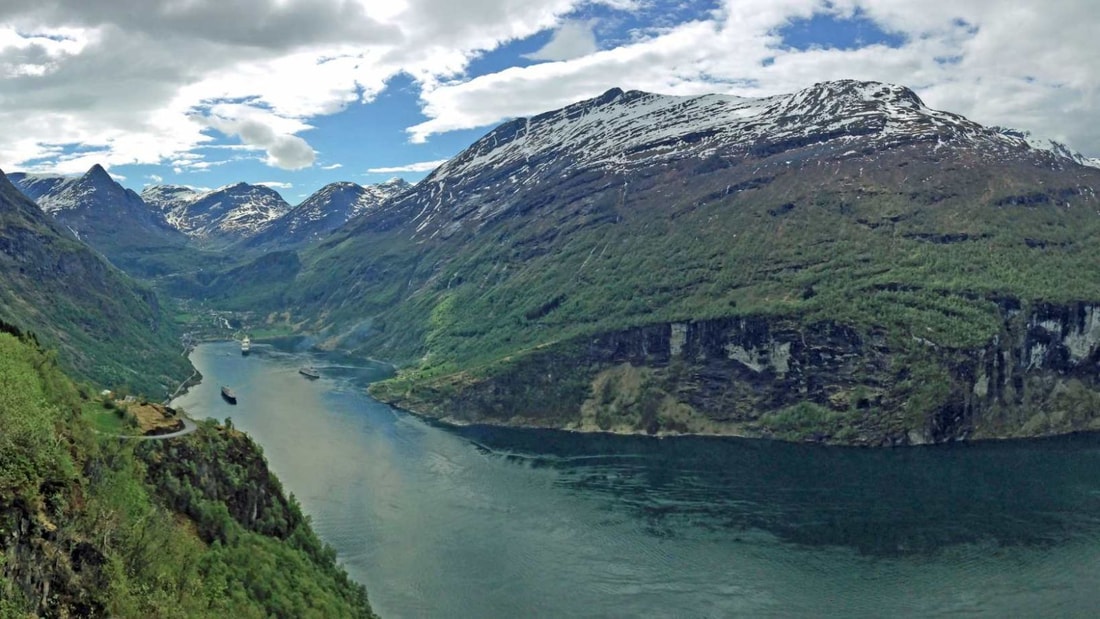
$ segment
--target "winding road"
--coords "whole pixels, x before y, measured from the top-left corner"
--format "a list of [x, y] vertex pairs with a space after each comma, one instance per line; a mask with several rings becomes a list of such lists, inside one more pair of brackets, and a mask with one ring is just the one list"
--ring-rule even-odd
[[184, 415], [181, 419], [184, 425], [183, 429], [167, 434], [128, 436], [123, 438], [131, 438], [139, 440], [163, 440], [186, 435], [195, 431], [198, 428], [197, 423]]
[[136, 440], [162, 440], [174, 438], [186, 435], [195, 431], [198, 427], [196, 422], [187, 417], [181, 417], [184, 427], [177, 431], [171, 433], [155, 435], [135, 435], [113, 434], [103, 432], [93, 429], [92, 431], [100, 435], [123, 439]]

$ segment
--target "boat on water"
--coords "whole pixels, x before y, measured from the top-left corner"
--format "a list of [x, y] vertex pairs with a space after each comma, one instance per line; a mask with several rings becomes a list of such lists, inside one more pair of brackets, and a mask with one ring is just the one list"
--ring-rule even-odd
[[230, 388], [226, 386], [221, 386], [221, 395], [225, 400], [231, 404], [237, 404], [237, 398], [234, 392]]
[[299, 369], [299, 373], [306, 377], [310, 379], [316, 379], [320, 378], [320, 374], [315, 368], [311, 367], [304, 367]]
[[250, 352], [251, 346], [251, 342], [250, 338], [246, 335], [241, 341], [241, 351], [242, 355], [246, 355], [247, 356]]

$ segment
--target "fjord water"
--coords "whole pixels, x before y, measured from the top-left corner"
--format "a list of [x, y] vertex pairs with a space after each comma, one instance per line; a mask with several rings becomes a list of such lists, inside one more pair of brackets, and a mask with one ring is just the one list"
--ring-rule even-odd
[[[190, 357], [205, 381], [174, 402], [196, 417], [228, 418], [259, 441], [271, 466], [309, 514], [319, 535], [336, 549], [352, 577], [367, 585], [373, 606], [383, 617], [645, 617], [978, 615], [983, 616], [1090, 616], [1100, 603], [1100, 436], [1079, 436], [1037, 441], [880, 450], [833, 448], [736, 439], [628, 437], [480, 427], [444, 428], [392, 409], [366, 396], [365, 385], [388, 374], [385, 366], [258, 345], [244, 358], [235, 344], [202, 344]], [[235, 390], [240, 404], [232, 407], [218, 396], [222, 383]], [[296, 371], [309, 364], [323, 376], [312, 382]]]

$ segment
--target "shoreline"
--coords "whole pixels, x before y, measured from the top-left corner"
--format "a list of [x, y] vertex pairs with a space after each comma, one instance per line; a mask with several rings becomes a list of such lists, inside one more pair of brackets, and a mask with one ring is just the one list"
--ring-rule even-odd
[[179, 385], [173, 393], [167, 396], [163, 403], [166, 406], [170, 405], [173, 400], [187, 393], [190, 389], [192, 387], [201, 383], [203, 377], [196, 367], [194, 368], [192, 374]]
[[1005, 444], [1015, 442], [1032, 442], [1079, 436], [1100, 435], [1099, 431], [1087, 430], [1076, 430], [1071, 432], [1044, 434], [1032, 436], [998, 436], [971, 438], [935, 443], [882, 444], [878, 445], [843, 443], [832, 443], [817, 441], [792, 441], [755, 434], [722, 434], [663, 432], [652, 434], [641, 431], [629, 431], [560, 427], [545, 425], [502, 423], [460, 420], [452, 417], [437, 417], [425, 414], [376, 398], [368, 392], [369, 397], [398, 411], [408, 414], [428, 423], [451, 428], [485, 427], [524, 430], [549, 430], [581, 435], [597, 435], [646, 438], [660, 440], [681, 438], [738, 439], [829, 448], [869, 450], [880, 450], [959, 447], [983, 444]]
[[[449, 416], [439, 417], [419, 412], [378, 398], [368, 392], [369, 385], [362, 390], [367, 396], [398, 411], [411, 415], [426, 422], [453, 428], [463, 428], [477, 426], [532, 430], [549, 430], [577, 434], [634, 437], [644, 437], [659, 440], [683, 437], [723, 439], [729, 438], [837, 448], [860, 449], [888, 449], [928, 447], [1043, 440], [1079, 435], [1097, 434], [1096, 431], [1083, 430], [1028, 436], [986, 436], [936, 443], [868, 444], [841, 443], [818, 441], [791, 441], [759, 434], [742, 432], [712, 433], [659, 431], [653, 434], [642, 431], [631, 431], [578, 427], [564, 427], [526, 423], [516, 423], [462, 420]], [[346, 350], [311, 347], [304, 352], [342, 355], [347, 357], [384, 365], [396, 371], [398, 366], [388, 361], [353, 353]], [[184, 381], [166, 403], [187, 393], [190, 388], [201, 383], [203, 377], [196, 369], [190, 378]], [[198, 342], [195, 345], [237, 341], [232, 339], [211, 339]], [[261, 343], [283, 338], [281, 337], [253, 340]]]

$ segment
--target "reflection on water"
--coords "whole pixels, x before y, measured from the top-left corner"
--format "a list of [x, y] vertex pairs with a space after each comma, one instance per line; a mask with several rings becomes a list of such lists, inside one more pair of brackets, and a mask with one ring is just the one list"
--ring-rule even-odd
[[[310, 514], [321, 537], [336, 548], [350, 573], [368, 586], [373, 604], [386, 617], [644, 616], [720, 617], [740, 614], [838, 616], [900, 614], [1076, 615], [1090, 612], [1100, 598], [1100, 441], [1090, 435], [1043, 441], [891, 450], [843, 449], [732, 439], [623, 437], [481, 427], [442, 428], [383, 406], [364, 395], [363, 386], [388, 374], [386, 366], [259, 346], [245, 359], [229, 343], [201, 346], [191, 358], [207, 380], [176, 402], [197, 416], [229, 417], [261, 443], [272, 466]], [[229, 407], [216, 395], [219, 384], [230, 384], [238, 394], [239, 406]], [[319, 369], [323, 379], [311, 382], [296, 374], [303, 364]]]
[[1038, 545], [1059, 543], [1100, 529], [1100, 437], [1082, 436], [1031, 442], [971, 444], [900, 450], [845, 449], [737, 439], [691, 438], [656, 440], [638, 437], [584, 436], [562, 432], [536, 432], [480, 427], [457, 430], [484, 451], [531, 468], [549, 467], [560, 473], [557, 484], [589, 494], [600, 494], [652, 523], [654, 530], [672, 536], [686, 525], [699, 524], [722, 531], [763, 529], [788, 542], [814, 546], [834, 545], [852, 548], [864, 554], [885, 556], [935, 552], [951, 544]]

